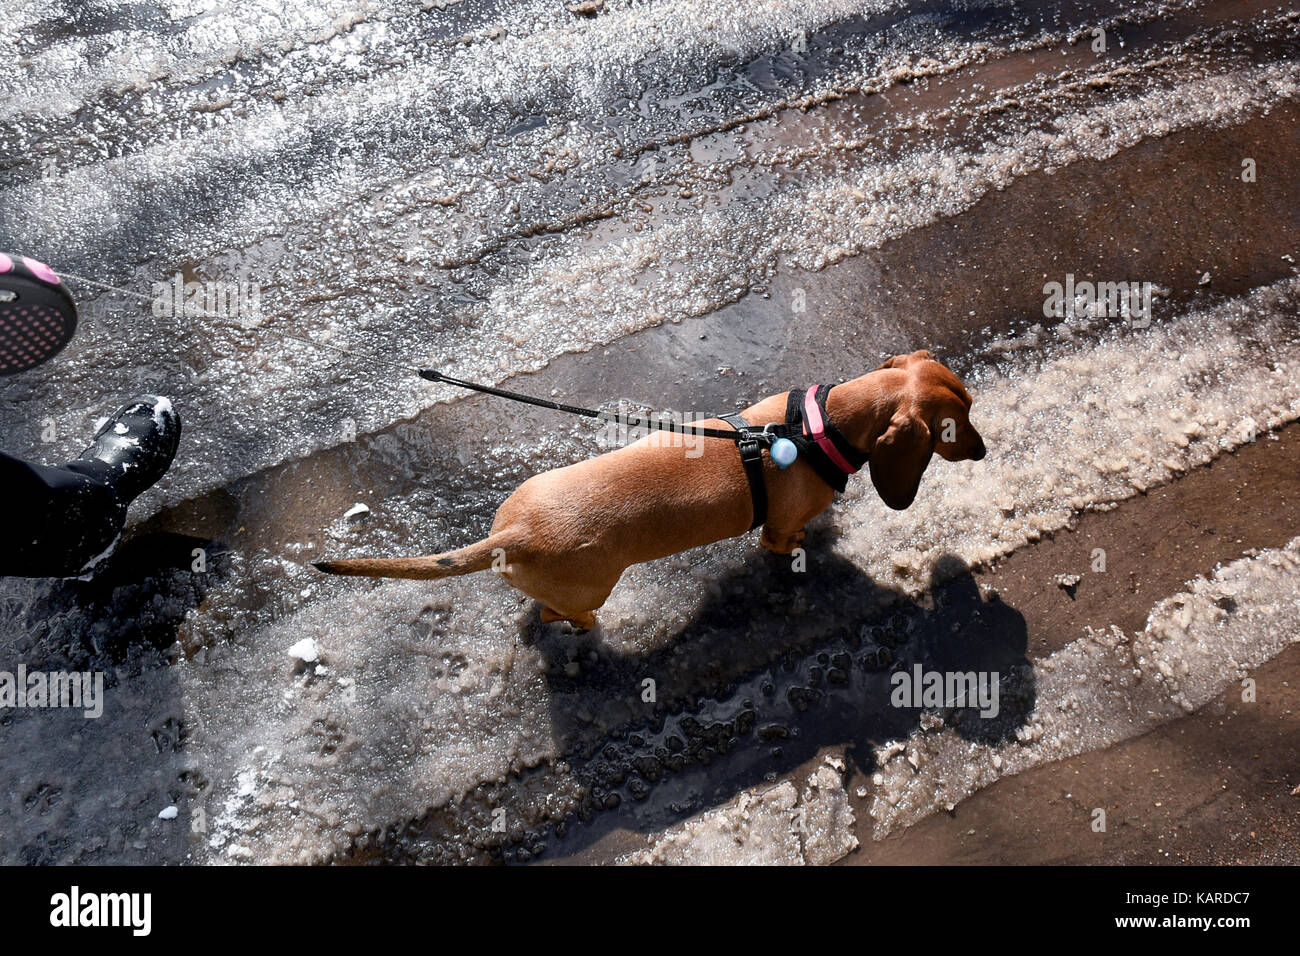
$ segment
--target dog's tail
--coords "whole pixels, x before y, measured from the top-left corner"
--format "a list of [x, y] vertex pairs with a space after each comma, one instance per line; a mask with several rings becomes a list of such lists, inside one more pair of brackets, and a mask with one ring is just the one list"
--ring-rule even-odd
[[416, 557], [369, 559], [347, 559], [313, 563], [315, 568], [326, 573], [342, 575], [417, 579], [426, 580], [457, 576], [489, 569], [498, 556], [508, 556], [509, 545], [504, 534], [496, 533], [483, 540], [460, 549], [436, 555]]

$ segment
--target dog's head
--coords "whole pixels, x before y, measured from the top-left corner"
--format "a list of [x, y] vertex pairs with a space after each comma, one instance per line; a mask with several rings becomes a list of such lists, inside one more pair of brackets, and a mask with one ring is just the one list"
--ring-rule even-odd
[[925, 350], [892, 357], [871, 374], [847, 384], [870, 383], [861, 392], [874, 412], [864, 430], [862, 448], [868, 452], [871, 479], [884, 503], [899, 511], [908, 507], [915, 498], [922, 475], [935, 452], [947, 461], [982, 460], [987, 452], [983, 440], [969, 420], [972, 398], [956, 375]]

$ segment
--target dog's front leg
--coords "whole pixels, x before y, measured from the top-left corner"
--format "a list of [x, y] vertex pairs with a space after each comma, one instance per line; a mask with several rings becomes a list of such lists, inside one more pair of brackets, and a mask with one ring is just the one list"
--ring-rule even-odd
[[795, 531], [784, 531], [774, 528], [770, 525], [764, 525], [760, 539], [760, 545], [778, 554], [791, 554], [802, 542], [806, 536], [805, 530], [801, 528]]

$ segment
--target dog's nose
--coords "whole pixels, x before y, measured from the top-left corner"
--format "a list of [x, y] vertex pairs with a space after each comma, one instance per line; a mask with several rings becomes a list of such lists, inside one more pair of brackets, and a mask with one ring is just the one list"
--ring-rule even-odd
[[973, 451], [970, 458], [975, 461], [979, 461], [985, 458], [987, 452], [986, 447], [982, 441]]

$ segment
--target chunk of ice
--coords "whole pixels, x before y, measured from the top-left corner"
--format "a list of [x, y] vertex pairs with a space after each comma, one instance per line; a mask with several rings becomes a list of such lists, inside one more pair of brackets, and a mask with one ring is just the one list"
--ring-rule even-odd
[[315, 640], [311, 638], [304, 638], [291, 646], [287, 651], [288, 655], [304, 662], [309, 663], [317, 661], [319, 657], [319, 648]]

